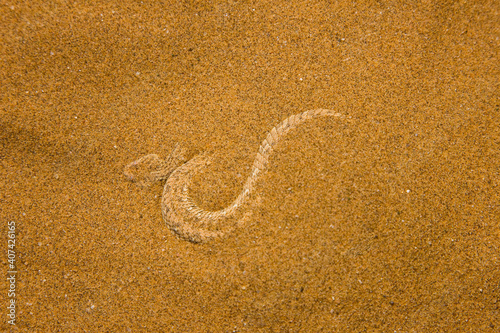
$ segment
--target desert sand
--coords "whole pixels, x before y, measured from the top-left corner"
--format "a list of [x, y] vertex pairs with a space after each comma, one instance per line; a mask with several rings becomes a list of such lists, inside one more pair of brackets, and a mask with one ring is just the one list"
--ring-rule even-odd
[[[96, 1], [91, 4], [38, 1], [12, 1], [1, 5], [0, 91], [1, 261], [5, 276], [15, 275], [15, 283], [0, 283], [1, 332], [498, 332], [500, 328], [500, 224], [499, 1], [352, 2], [298, 1], [284, 2]], [[142, 187], [124, 176], [125, 165], [151, 152], [166, 158], [178, 144], [185, 149], [188, 160], [202, 153], [211, 156], [214, 162], [194, 177], [190, 190], [194, 201], [205, 210], [219, 210], [232, 202], [243, 189], [259, 146], [269, 130], [291, 115], [319, 108], [334, 110], [344, 116], [310, 120], [278, 143], [254, 192], [259, 199], [241, 225], [220, 238], [197, 244], [182, 239], [164, 223], [160, 206], [163, 183]], [[14, 319], [8, 318], [10, 301], [15, 301]], [[15, 235], [15, 246], [9, 247], [9, 235]], [[9, 264], [8, 249], [14, 253]]]

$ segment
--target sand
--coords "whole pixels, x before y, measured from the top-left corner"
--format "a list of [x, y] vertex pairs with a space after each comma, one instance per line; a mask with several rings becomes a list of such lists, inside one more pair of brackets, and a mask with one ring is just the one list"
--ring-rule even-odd
[[[5, 276], [15, 275], [14, 283], [0, 283], [1, 332], [491, 332], [500, 330], [500, 224], [499, 3], [494, 1], [432, 2], [279, 2], [97, 1], [90, 4], [37, 1], [14, 1], [1, 5], [0, 91], [1, 261]], [[268, 131], [288, 116], [317, 108], [332, 109], [344, 115], [345, 119], [317, 119], [302, 125], [278, 145], [255, 192], [261, 200], [243, 226], [217, 240], [197, 245], [178, 238], [163, 221], [160, 206], [162, 184], [141, 188], [122, 175], [125, 165], [150, 152], [166, 157], [178, 143], [187, 150], [189, 158], [201, 153], [211, 154], [215, 162], [196, 177], [190, 192], [201, 208], [213, 210], [227, 206], [241, 191], [258, 148]], [[14, 274], [8, 266], [8, 235], [15, 235]], [[15, 301], [14, 319], [8, 318], [10, 301]]]

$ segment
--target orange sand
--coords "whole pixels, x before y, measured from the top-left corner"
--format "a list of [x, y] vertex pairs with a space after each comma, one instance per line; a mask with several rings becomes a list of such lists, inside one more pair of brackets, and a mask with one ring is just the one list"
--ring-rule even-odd
[[[16, 221], [16, 326], [7, 324], [8, 282], [0, 284], [1, 332], [498, 332], [500, 328], [500, 224], [499, 1], [487, 1], [366, 4], [362, 2], [222, 2], [218, 4], [186, 1], [101, 2], [93, 5], [40, 1], [14, 1], [1, 5], [0, 138], [2, 268], [7, 276], [7, 222]], [[190, 157], [203, 151], [214, 154], [215, 163], [196, 179], [192, 194], [204, 209], [217, 209], [229, 204], [241, 190], [258, 147], [267, 131], [291, 114], [318, 108], [335, 109], [348, 119], [317, 119], [299, 128], [279, 145], [257, 190], [262, 202], [245, 225], [222, 240], [196, 245], [177, 238], [162, 221], [160, 206], [161, 184], [141, 189], [123, 177], [123, 166], [148, 152], [166, 156], [178, 142], [189, 150]]]

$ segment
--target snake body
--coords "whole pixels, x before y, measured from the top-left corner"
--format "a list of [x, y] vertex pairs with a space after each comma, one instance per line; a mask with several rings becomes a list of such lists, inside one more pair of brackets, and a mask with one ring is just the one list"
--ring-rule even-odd
[[[325, 116], [342, 117], [342, 115], [331, 110], [325, 109], [315, 109], [291, 116], [269, 131], [259, 148], [254, 161], [251, 172], [244, 185], [242, 191], [230, 205], [223, 209], [215, 211], [208, 211], [201, 208], [196, 204], [189, 194], [190, 185], [194, 175], [211, 163], [211, 157], [204, 154], [198, 155], [185, 163], [184, 152], [177, 147], [169, 158], [164, 161], [160, 160], [157, 155], [147, 155], [140, 159], [127, 165], [124, 173], [131, 179], [146, 184], [153, 181], [166, 179], [161, 202], [163, 218], [168, 227], [175, 232], [182, 238], [195, 243], [203, 242], [220, 237], [233, 229], [245, 219], [237, 217], [242, 214], [241, 210], [248, 201], [258, 179], [266, 169], [269, 158], [273, 152], [273, 147], [290, 131], [307, 120]], [[145, 169], [142, 176], [137, 176], [137, 169]]]

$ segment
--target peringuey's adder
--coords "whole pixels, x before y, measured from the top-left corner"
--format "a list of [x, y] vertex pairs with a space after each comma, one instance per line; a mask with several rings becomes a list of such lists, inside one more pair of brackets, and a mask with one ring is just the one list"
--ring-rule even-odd
[[166, 160], [162, 160], [155, 154], [147, 155], [125, 166], [124, 174], [130, 179], [144, 185], [148, 185], [153, 182], [166, 180], [161, 202], [163, 217], [168, 227], [184, 239], [196, 243], [204, 242], [224, 235], [243, 222], [245, 216], [238, 218], [244, 205], [248, 201], [258, 179], [265, 170], [274, 146], [291, 130], [309, 119], [327, 116], [342, 118], [342, 115], [331, 110], [325, 109], [317, 109], [290, 116], [269, 132], [259, 148], [254, 161], [251, 173], [245, 183], [242, 191], [230, 205], [223, 209], [216, 211], [208, 211], [200, 208], [189, 195], [189, 188], [194, 174], [198, 172], [211, 162], [211, 157], [204, 154], [198, 155], [186, 162], [184, 151], [177, 146], [172, 153]]

